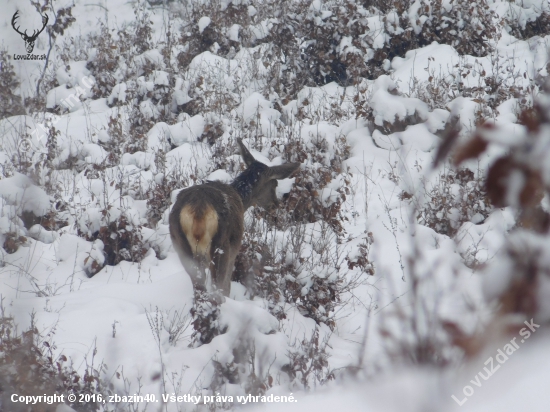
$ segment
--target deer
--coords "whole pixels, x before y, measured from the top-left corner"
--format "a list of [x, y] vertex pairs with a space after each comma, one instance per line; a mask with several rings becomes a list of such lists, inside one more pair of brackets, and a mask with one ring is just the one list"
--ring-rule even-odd
[[232, 183], [228, 184], [217, 181], [210, 181], [183, 189], [179, 192], [169, 215], [169, 230], [172, 243], [183, 266], [191, 278], [195, 290], [213, 290], [212, 286], [221, 291], [225, 296], [229, 296], [234, 264], [240, 248], [244, 231], [244, 212], [252, 206], [260, 206], [268, 211], [279, 206], [276, 191], [278, 180], [288, 178], [300, 167], [300, 163], [288, 163], [276, 166], [268, 166], [254, 158], [244, 145], [241, 139], [237, 139], [241, 155], [248, 168], [237, 176]]
[[39, 30], [34, 30], [32, 35], [27, 35], [27, 29], [23, 33], [18, 30], [20, 26], [16, 27], [16, 21], [19, 16], [18, 15], [19, 11], [16, 11], [13, 16], [11, 22], [13, 29], [18, 33], [19, 33], [25, 42], [26, 50], [28, 54], [32, 53], [34, 46], [35, 41], [39, 34], [43, 31], [46, 26], [48, 22], [48, 17], [46, 14], [42, 15], [43, 27]]

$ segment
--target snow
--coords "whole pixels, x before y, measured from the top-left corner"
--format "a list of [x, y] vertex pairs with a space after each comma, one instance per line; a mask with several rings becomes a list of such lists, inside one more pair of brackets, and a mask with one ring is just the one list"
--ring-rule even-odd
[[43, 189], [33, 184], [33, 182], [27, 176], [17, 173], [14, 176], [0, 180], [0, 195], [9, 205], [16, 205], [22, 208], [22, 210], [31, 212], [38, 216], [42, 216], [47, 213], [50, 207], [50, 198]]
[[152, 149], [160, 147], [168, 142], [177, 146], [180, 146], [185, 143], [196, 141], [202, 134], [205, 126], [204, 116], [198, 115], [192, 117], [186, 116], [186, 118], [180, 122], [173, 125], [169, 125], [163, 122], [156, 123], [149, 133], [148, 140], [148, 148]]
[[51, 244], [59, 237], [58, 233], [44, 229], [41, 225], [36, 224], [31, 227], [28, 231], [28, 235], [41, 242], [47, 244]]
[[107, 99], [107, 101], [109, 105], [113, 105], [116, 101], [122, 102], [122, 103], [126, 102], [126, 96], [127, 88], [126, 83], [123, 82], [114, 86], [110, 95]]
[[210, 181], [220, 181], [229, 184], [233, 180], [232, 178], [226, 171], [222, 169], [218, 169], [208, 175], [207, 180]]
[[142, 68], [145, 64], [150, 63], [154, 64], [155, 66], [160, 68], [164, 68], [163, 55], [156, 49], [152, 49], [154, 50], [149, 50], [139, 55], [135, 56], [133, 61], [138, 68]]
[[[259, 114], [265, 112], [271, 108], [271, 103], [259, 93], [255, 92], [247, 98], [242, 104], [242, 109], [241, 107], [237, 110], [242, 111], [242, 115], [245, 121], [250, 121]], [[275, 114], [272, 115], [276, 118], [281, 115], [278, 112], [274, 110]]]
[[154, 165], [154, 154], [150, 153], [140, 152], [139, 151], [132, 154], [128, 153], [123, 153], [121, 160], [121, 164], [126, 166], [133, 165], [143, 170], [151, 169]]
[[237, 24], [235, 24], [231, 26], [228, 32], [228, 38], [233, 41], [237, 42], [241, 41], [239, 39], [239, 31], [241, 28], [241, 26]]
[[380, 76], [375, 82], [373, 86], [373, 93], [370, 104], [373, 110], [374, 120], [375, 124], [379, 126], [384, 125], [384, 122], [393, 123], [397, 120], [404, 120], [409, 116], [417, 115], [424, 120], [427, 117], [428, 109], [425, 103], [415, 98], [403, 98], [394, 95], [390, 92], [396, 89], [396, 84], [387, 76]]
[[206, 16], [204, 16], [200, 18], [198, 22], [199, 32], [202, 33], [206, 27], [207, 27], [210, 25], [211, 21], [210, 17]]
[[259, 40], [263, 39], [268, 36], [274, 24], [278, 23], [278, 19], [265, 19], [258, 24], [251, 26], [250, 31], [251, 29], [252, 38], [255, 40]]

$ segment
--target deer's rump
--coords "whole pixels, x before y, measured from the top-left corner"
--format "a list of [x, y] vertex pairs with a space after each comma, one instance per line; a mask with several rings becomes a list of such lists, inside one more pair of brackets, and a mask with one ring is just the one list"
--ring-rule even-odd
[[201, 185], [194, 186], [183, 190], [179, 193], [169, 217], [170, 233], [173, 244], [183, 265], [191, 277], [195, 286], [204, 287], [204, 282], [208, 279], [200, 279], [205, 276], [204, 269], [208, 268], [211, 276], [211, 281], [218, 287], [222, 288], [230, 283], [232, 267], [226, 267], [223, 273], [216, 273], [218, 255], [226, 255], [224, 260], [229, 259], [228, 264], [232, 265], [241, 243], [244, 228], [243, 219], [244, 207], [239, 194], [229, 185], [217, 182], [208, 182]]

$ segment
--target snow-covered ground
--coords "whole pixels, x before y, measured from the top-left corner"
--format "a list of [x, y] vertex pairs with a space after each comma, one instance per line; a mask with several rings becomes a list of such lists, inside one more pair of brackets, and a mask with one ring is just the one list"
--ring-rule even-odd
[[[457, 145], [468, 141], [482, 116], [497, 129], [486, 152], [461, 164], [474, 172], [466, 187], [473, 191], [491, 163], [528, 132], [517, 120], [521, 97], [508, 97], [491, 113], [477, 96], [464, 97], [458, 89], [445, 107], [435, 107], [422, 99], [434, 78], [452, 80], [460, 76], [463, 89], [479, 86], [481, 73], [518, 73], [505, 78], [519, 89], [530, 86], [534, 77], [547, 75], [550, 35], [520, 41], [503, 30], [492, 54], [485, 57], [462, 56], [450, 45], [434, 43], [392, 59], [385, 75], [347, 87], [334, 83], [301, 89], [290, 102], [265, 91], [269, 80], [267, 44], [241, 48], [232, 56], [215, 55], [215, 48], [198, 54], [181, 74], [168, 68], [160, 44], [167, 27], [178, 30], [183, 21], [174, 4], [151, 6], [146, 3], [143, 8], [150, 14], [152, 48], [127, 61], [127, 74], [112, 71], [115, 84], [107, 97], [95, 98], [90, 85], [98, 83], [87, 63], [97, 61], [100, 50], [88, 50], [87, 60], [61, 62], [62, 48], [53, 48], [50, 64], [56, 86], [44, 91], [49, 112], [36, 112], [0, 119], [0, 242], [19, 238], [17, 250], [0, 249], [0, 291], [5, 309], [23, 331], [33, 322], [43, 335], [51, 333], [56, 355], [66, 355], [79, 373], [101, 362], [108, 367], [100, 375], [120, 395], [143, 394], [195, 396], [233, 396], [234, 408], [243, 407], [236, 397], [251, 394], [252, 374], [262, 381], [255, 395], [293, 396], [294, 402], [252, 402], [256, 408], [271, 411], [313, 410], [410, 411], [547, 411], [550, 404], [547, 318], [533, 321], [543, 326], [519, 343], [519, 351], [500, 364], [497, 355], [516, 334], [501, 334], [497, 305], [485, 297], [497, 297], [507, 283], [494, 274], [495, 262], [518, 216], [512, 208], [493, 208], [481, 197], [474, 199], [465, 216], [455, 207], [429, 213], [435, 195], [469, 198], [458, 180], [448, 181], [449, 163], [433, 164], [447, 126], [456, 118], [460, 129]], [[167, 208], [155, 223], [150, 217], [150, 189], [177, 168], [188, 184], [211, 180], [231, 181], [241, 162], [234, 139], [241, 136], [255, 158], [272, 166], [288, 161], [285, 145], [297, 138], [311, 155], [302, 160], [302, 170], [320, 170], [330, 164], [344, 145], [350, 152], [317, 195], [324, 207], [342, 200], [339, 217], [341, 233], [323, 221], [294, 223], [284, 228], [270, 226], [250, 209], [246, 214], [247, 230], [269, 227], [258, 235], [278, 253], [295, 248], [299, 255], [288, 254], [286, 263], [303, 264], [296, 272], [304, 295], [311, 290], [314, 276], [325, 281], [331, 277], [347, 284], [333, 310], [317, 308], [329, 321], [317, 323], [298, 303], [281, 302], [284, 317], [275, 317], [268, 298], [251, 295], [242, 284], [233, 281], [230, 296], [221, 305], [217, 326], [224, 332], [202, 346], [192, 339], [193, 286], [170, 243]], [[120, 0], [96, 3], [76, 0], [71, 14], [77, 19], [55, 40], [75, 44], [100, 30], [100, 20], [111, 29], [129, 28], [136, 20], [136, 4]], [[138, 233], [141, 258], [106, 265], [106, 245], [93, 234], [123, 217], [127, 226], [116, 233]], [[24, 42], [11, 26], [11, 16], [19, 8], [23, 25], [41, 24], [33, 5], [5, 0], [0, 35], [9, 54], [24, 53]], [[21, 83], [18, 94], [32, 96], [45, 61], [11, 61]], [[161, 116], [164, 106], [175, 110], [200, 94], [221, 96], [219, 107], [192, 114], [180, 112], [171, 120]], [[452, 339], [448, 328], [458, 328], [467, 335], [486, 336], [486, 342], [468, 357]], [[192, 402], [134, 403], [135, 410], [196, 410]], [[51, 230], [24, 222], [24, 215], [43, 216], [50, 212], [68, 225]], [[311, 363], [311, 375], [301, 382], [305, 369], [294, 375], [287, 373], [289, 361], [305, 354]], [[117, 145], [133, 137], [140, 148], [111, 159]], [[141, 140], [129, 135], [133, 117], [147, 120]], [[297, 177], [279, 182], [278, 192], [283, 204]], [[46, 31], [36, 39], [35, 55], [49, 51]], [[205, 138], [215, 123], [223, 128], [214, 147]], [[508, 2], [489, 2], [495, 12], [512, 12]], [[48, 150], [46, 134], [56, 128], [56, 150]], [[239, 25], [233, 25], [226, 37], [239, 43]], [[74, 102], [68, 110], [51, 113], [72, 95]], [[208, 15], [196, 22], [201, 33], [212, 23]], [[436, 228], [433, 219], [450, 222], [447, 234]], [[368, 260], [373, 274], [353, 262], [362, 256]], [[257, 23], [257, 35], [272, 26], [268, 20]], [[163, 107], [158, 98], [169, 89], [172, 96]], [[176, 44], [167, 60], [175, 61], [182, 44]], [[137, 97], [137, 112], [125, 104]], [[326, 359], [328, 363], [314, 366], [312, 359]], [[494, 376], [484, 378], [493, 366]], [[517, 318], [519, 325], [531, 318]], [[163, 167], [158, 157], [165, 152]]]

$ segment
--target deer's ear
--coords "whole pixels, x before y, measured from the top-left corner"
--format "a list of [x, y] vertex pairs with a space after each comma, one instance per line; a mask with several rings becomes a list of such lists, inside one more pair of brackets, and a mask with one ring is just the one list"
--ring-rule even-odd
[[237, 138], [237, 142], [239, 146], [241, 154], [247, 166], [249, 167], [255, 160], [254, 158], [245, 146], [240, 138]]
[[289, 177], [293, 173], [300, 167], [300, 163], [287, 163], [282, 165], [277, 166], [273, 166], [269, 168], [269, 175], [270, 179], [284, 179]]

